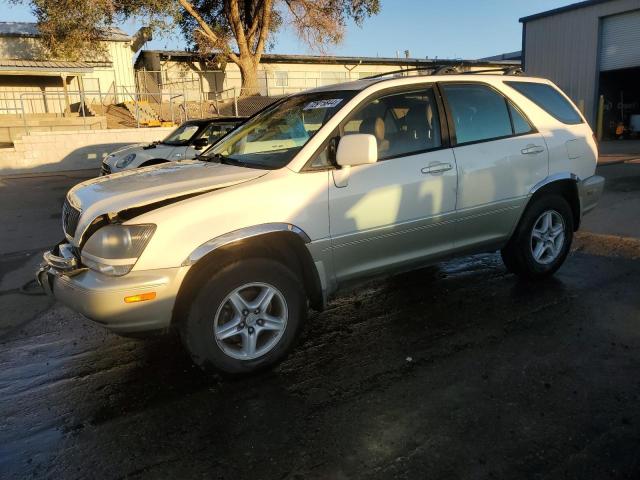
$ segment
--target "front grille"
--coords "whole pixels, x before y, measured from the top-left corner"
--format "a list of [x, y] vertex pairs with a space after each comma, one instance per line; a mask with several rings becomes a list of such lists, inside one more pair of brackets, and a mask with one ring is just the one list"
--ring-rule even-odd
[[101, 172], [102, 175], [108, 175], [112, 173], [110, 166], [105, 163], [102, 163]]
[[72, 206], [71, 206], [69, 202], [66, 198], [62, 210], [62, 224], [64, 232], [72, 238], [75, 234], [78, 223], [80, 215], [80, 211]]

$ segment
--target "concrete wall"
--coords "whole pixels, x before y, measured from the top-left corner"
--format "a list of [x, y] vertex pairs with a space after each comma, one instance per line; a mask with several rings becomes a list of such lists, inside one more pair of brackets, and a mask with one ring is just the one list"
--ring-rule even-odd
[[600, 18], [629, 11], [640, 9], [640, 0], [613, 0], [528, 21], [524, 25], [524, 67], [527, 74], [548, 78], [557, 84], [578, 104], [583, 102], [586, 117], [594, 126], [597, 102], [599, 70], [598, 60], [599, 56]]
[[15, 141], [13, 148], [0, 149], [0, 175], [4, 175], [84, 169], [98, 169], [103, 158], [114, 150], [128, 144], [137, 143], [147, 143], [164, 138], [174, 128], [148, 128], [142, 129], [80, 130], [76, 131], [52, 132], [34, 132]]
[[17, 139], [21, 138], [31, 132], [47, 132], [71, 130], [101, 130], [107, 128], [107, 120], [105, 116], [78, 117], [59, 117], [52, 114], [48, 115], [31, 115], [26, 119], [13, 115], [0, 115], [0, 143], [12, 143]]

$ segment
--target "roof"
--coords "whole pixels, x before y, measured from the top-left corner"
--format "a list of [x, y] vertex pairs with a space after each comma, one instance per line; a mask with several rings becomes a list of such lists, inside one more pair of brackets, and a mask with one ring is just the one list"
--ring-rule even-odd
[[24, 60], [0, 59], [0, 72], [5, 71], [9, 71], [14, 72], [18, 71], [23, 72], [53, 72], [88, 73], [92, 72], [93, 65], [85, 62], [65, 61], [46, 61]]
[[523, 23], [542, 18], [556, 15], [562, 13], [595, 5], [611, 1], [614, 0], [588, 0], [568, 5], [554, 9], [542, 12], [528, 16], [520, 18], [519, 21]]
[[375, 84], [382, 83], [390, 83], [395, 86], [423, 82], [426, 80], [430, 82], [452, 81], [475, 82], [491, 82], [497, 79], [505, 79], [509, 81], [523, 81], [541, 83], [548, 83], [547, 80], [536, 77], [521, 75], [500, 75], [488, 73], [460, 73], [429, 75], [421, 74], [402, 76], [394, 76], [394, 72], [390, 72], [390, 74], [346, 82], [342, 83], [327, 85], [308, 90], [302, 93], [315, 93], [337, 91], [361, 91]]
[[[36, 22], [0, 22], [0, 37], [27, 37], [36, 38], [41, 36]], [[111, 27], [104, 30], [104, 39], [110, 41], [118, 41], [127, 42], [132, 40], [130, 36], [120, 29], [115, 27]]]
[[508, 60], [521, 61], [522, 55], [522, 51], [518, 50], [520, 51], [509, 52], [482, 58], [478, 60], [484, 61], [495, 61]]
[[[408, 58], [382, 57], [338, 56], [309, 55], [263, 54], [261, 58], [261, 64], [287, 63], [290, 64], [330, 64], [347, 65], [351, 66], [356, 65], [388, 65], [411, 66], [424, 66], [436, 64], [449, 64], [453, 65], [464, 64], [476, 64], [481, 67], [489, 62], [484, 61], [453, 59], [430, 59]], [[170, 58], [181, 59], [200, 59], [200, 55], [195, 52], [176, 50], [142, 50], [135, 63], [139, 64], [144, 56], [158, 56], [166, 59]]]

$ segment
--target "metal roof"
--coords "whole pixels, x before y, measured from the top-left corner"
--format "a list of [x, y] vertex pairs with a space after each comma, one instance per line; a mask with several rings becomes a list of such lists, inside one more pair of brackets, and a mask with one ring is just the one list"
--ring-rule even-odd
[[[0, 37], [40, 37], [41, 35], [38, 29], [37, 23], [31, 22], [0, 22]], [[124, 42], [133, 40], [130, 36], [120, 29], [115, 27], [110, 27], [103, 31], [105, 40], [114, 41], [120, 41]]]
[[506, 60], [521, 61], [522, 57], [522, 51], [518, 50], [520, 51], [509, 52], [487, 57], [484, 57], [478, 60], [487, 61], [499, 61]]
[[57, 72], [80, 73], [90, 73], [93, 69], [91, 64], [83, 62], [61, 61], [46, 61], [22, 60], [0, 59], [0, 72], [6, 71], [17, 72]]
[[522, 23], [524, 23], [541, 18], [547, 17], [574, 10], [591, 6], [612, 1], [614, 0], [588, 0], [568, 5], [554, 9], [542, 12], [521, 18], [518, 20]]

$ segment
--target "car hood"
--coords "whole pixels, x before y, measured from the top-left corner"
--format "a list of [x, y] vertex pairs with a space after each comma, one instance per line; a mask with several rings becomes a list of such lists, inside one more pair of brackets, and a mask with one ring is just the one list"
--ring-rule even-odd
[[109, 154], [104, 161], [112, 167], [115, 167], [116, 162], [127, 155], [133, 153], [139, 158], [149, 159], [154, 158], [169, 159], [177, 146], [171, 145], [167, 145], [159, 143], [154, 145], [155, 144], [134, 144], [123, 147]]
[[115, 150], [109, 154], [108, 159], [111, 155], [118, 156], [122, 156], [129, 153], [134, 153], [144, 150], [142, 148], [150, 144], [142, 143], [138, 143], [136, 144], [132, 144], [121, 147]]
[[89, 180], [76, 185], [68, 192], [67, 197], [70, 204], [82, 212], [76, 232], [77, 238], [95, 218], [104, 214], [114, 214], [132, 208], [140, 207], [177, 198], [211, 191], [231, 186], [263, 176], [268, 172], [264, 170], [255, 169], [191, 160], [193, 161], [172, 162], [165, 164], [131, 170]]

